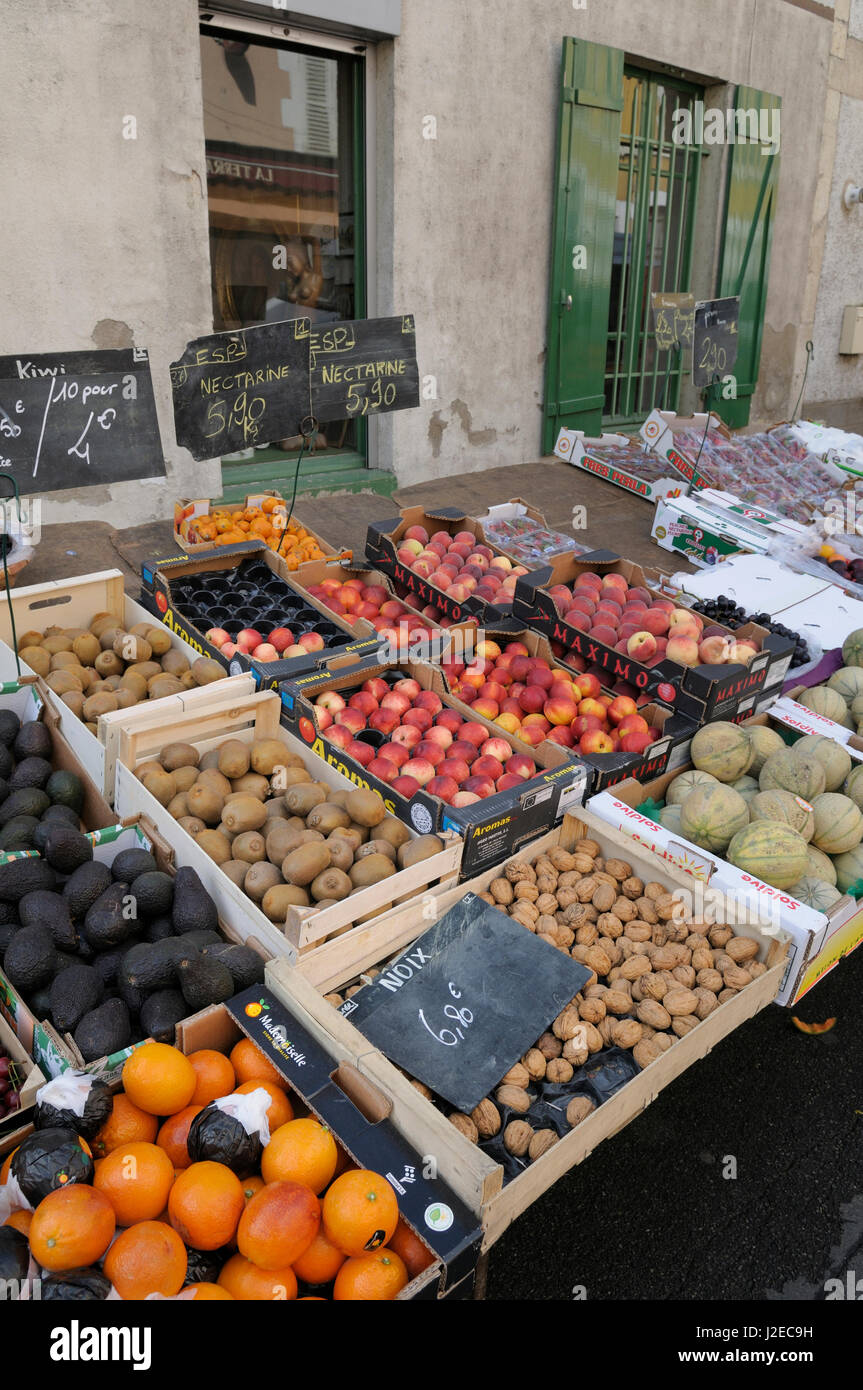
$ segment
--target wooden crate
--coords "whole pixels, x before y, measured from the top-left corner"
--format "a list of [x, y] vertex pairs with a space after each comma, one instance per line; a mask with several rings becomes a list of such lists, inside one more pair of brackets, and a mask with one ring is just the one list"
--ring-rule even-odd
[[[275, 497], [281, 504], [279, 510], [287, 515], [288, 504], [280, 494], [272, 490], [263, 490], [257, 493], [246, 495], [243, 503], [223, 503], [217, 499], [180, 499], [174, 503], [174, 541], [185, 551], [191, 555], [203, 554], [220, 548], [212, 541], [197, 541], [189, 539], [189, 531], [194, 528], [194, 521], [211, 513], [222, 505], [232, 511], [261, 506], [265, 499]], [[311, 528], [294, 511], [294, 517], [317, 543], [325, 556], [336, 556], [350, 559], [352, 552], [344, 548], [338, 550]]]
[[229, 700], [172, 718], [168, 731], [162, 719], [142, 720], [121, 730], [116, 787], [116, 805], [122, 816], [144, 812], [170, 844], [181, 845], [229, 921], [251, 924], [276, 952], [294, 959], [312, 953], [331, 937], [347, 942], [360, 919], [375, 917], [370, 929], [374, 933], [408, 894], [415, 898], [411, 910], [418, 912], [418, 895], [443, 882], [457, 882], [464, 841], [448, 832], [442, 833], [443, 851], [324, 910], [292, 908], [283, 932], [265, 917], [257, 905], [234, 884], [136, 778], [132, 769], [157, 755], [168, 740], [193, 743], [203, 754], [229, 737], [251, 742], [257, 738], [276, 738], [313, 765], [315, 778], [337, 788], [350, 789], [355, 785], [335, 769], [314, 758], [307, 747], [280, 725], [281, 700], [274, 692], [264, 691], [236, 700]]
[[[458, 1133], [434, 1104], [420, 1095], [403, 1074], [322, 996], [322, 991], [305, 976], [315, 971], [311, 961], [293, 969], [284, 960], [273, 960], [267, 967], [267, 984], [295, 1007], [304, 1025], [318, 1037], [336, 1040], [345, 1057], [394, 1096], [393, 1121], [424, 1152], [436, 1154], [443, 1177], [481, 1219], [484, 1233], [483, 1250], [487, 1250], [523, 1211], [565, 1173], [640, 1114], [673, 1079], [712, 1050], [717, 1043], [774, 999], [782, 978], [788, 939], [764, 923], [737, 927], [738, 933], [759, 940], [759, 957], [769, 969], [685, 1035], [538, 1160], [504, 1186], [502, 1168]], [[587, 810], [566, 817], [558, 828], [513, 855], [514, 862], [530, 862], [555, 845], [572, 851], [582, 837], [597, 840], [605, 857], [619, 857], [632, 864], [636, 873], [665, 885], [670, 890], [691, 890], [691, 880], [677, 868], [657, 860]], [[502, 872], [499, 865], [453, 890], [438, 890], [434, 902], [440, 916], [469, 891], [481, 892]], [[350, 984], [350, 977], [333, 968], [325, 977], [329, 990]], [[385, 960], [408, 942], [402, 939], [378, 959]], [[424, 925], [418, 924], [414, 936], [420, 935]]]

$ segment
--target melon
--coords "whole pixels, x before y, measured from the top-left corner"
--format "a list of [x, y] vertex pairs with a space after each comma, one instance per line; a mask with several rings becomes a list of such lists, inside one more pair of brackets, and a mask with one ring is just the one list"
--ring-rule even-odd
[[681, 773], [670, 785], [666, 794], [666, 804], [671, 805], [680, 805], [690, 792], [699, 786], [710, 785], [720, 785], [717, 778], [710, 774], [696, 769], [692, 769]]
[[810, 802], [818, 795], [824, 792], [826, 784], [826, 775], [823, 764], [809, 752], [798, 753], [794, 747], [772, 754], [766, 761], [758, 778], [762, 792], [780, 787]]
[[750, 775], [745, 775], [731, 784], [733, 790], [742, 796], [747, 805], [751, 805], [752, 800], [759, 792], [759, 784], [756, 778]]
[[853, 767], [842, 788], [844, 794], [852, 799], [859, 808], [863, 809], [863, 763], [858, 762]]
[[[787, 746], [777, 731], [766, 726], [760, 725], [752, 725], [746, 729], [753, 751], [753, 759], [747, 772], [753, 777], [758, 777], [765, 761], [772, 753], [781, 751]], [[860, 718], [863, 719], [863, 711]]]
[[726, 859], [741, 870], [777, 888], [789, 888], [804, 876], [807, 863], [807, 845], [804, 839], [788, 826], [761, 821], [749, 825], [734, 836], [727, 850]]
[[820, 912], [825, 913], [837, 902], [841, 900], [842, 894], [835, 886], [815, 877], [805, 876], [789, 890], [798, 901]]
[[810, 843], [807, 847], [807, 863], [806, 876], [819, 878], [833, 885], [837, 884], [837, 872], [832, 859]]
[[[806, 735], [794, 744], [795, 753], [805, 752], [813, 754], [824, 767], [825, 773], [825, 790], [830, 793], [841, 787], [851, 771], [852, 759], [844, 746], [831, 738], [821, 735]], [[863, 668], [859, 668], [862, 676]]]
[[848, 719], [848, 708], [844, 698], [835, 690], [823, 684], [804, 691], [798, 696], [797, 703], [817, 714], [841, 724]]
[[787, 825], [794, 830], [807, 842], [811, 840], [814, 833], [815, 825], [814, 811], [811, 805], [803, 799], [781, 788], [777, 788], [758, 793], [749, 804], [750, 822], [773, 822]]
[[827, 682], [827, 686], [840, 694], [845, 701], [847, 706], [851, 706], [856, 698], [863, 696], [863, 668], [856, 666], [845, 666], [831, 676]]
[[680, 818], [680, 805], [667, 805], [660, 811], [659, 818], [661, 826], [673, 834], [681, 834]]
[[746, 773], [752, 761], [753, 751], [747, 732], [739, 725], [724, 721], [716, 721], [701, 727], [692, 739], [690, 757], [695, 768], [709, 773], [721, 782], [730, 784]]
[[853, 722], [858, 725], [863, 721], [863, 694], [855, 697], [850, 706], [850, 711]]
[[683, 836], [706, 850], [719, 853], [725, 850], [736, 833], [749, 824], [749, 816], [747, 804], [741, 796], [729, 786], [717, 782], [713, 785], [698, 787], [691, 791], [681, 805], [680, 829]]
[[848, 797], [837, 793], [825, 793], [814, 798], [815, 831], [812, 838], [817, 848], [830, 855], [842, 854], [857, 847], [863, 837], [863, 814], [855, 802]]
[[843, 893], [848, 891], [851, 887], [863, 879], [863, 844], [849, 851], [836, 856], [834, 863], [836, 874], [836, 882]]
[[842, 649], [842, 658], [846, 666], [863, 666], [863, 629], [858, 629], [849, 634], [844, 641]]

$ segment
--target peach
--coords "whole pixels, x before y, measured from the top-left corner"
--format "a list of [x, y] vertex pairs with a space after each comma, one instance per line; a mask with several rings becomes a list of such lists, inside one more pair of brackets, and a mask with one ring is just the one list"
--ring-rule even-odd
[[315, 703], [317, 707], [327, 709], [330, 713], [334, 714], [338, 713], [346, 708], [346, 701], [337, 691], [326, 691], [317, 697]]
[[404, 694], [392, 690], [380, 700], [380, 709], [390, 709], [401, 717], [411, 708], [411, 700]]
[[386, 681], [380, 678], [372, 678], [365, 681], [361, 687], [361, 691], [370, 694], [375, 700], [377, 705], [389, 692], [390, 688]]
[[541, 686], [548, 691], [555, 680], [548, 663], [541, 659], [533, 659], [530, 669], [527, 684]]
[[453, 580], [449, 573], [443, 569], [437, 569], [430, 574], [429, 579], [430, 583], [442, 591], [446, 591], [451, 587]]
[[603, 590], [613, 588], [618, 588], [625, 595], [628, 589], [628, 583], [624, 576], [615, 572], [608, 572], [602, 576], [601, 587]]
[[657, 650], [656, 640], [652, 633], [645, 631], [639, 631], [631, 636], [627, 641], [627, 653], [636, 661], [645, 662], [654, 656]]
[[524, 781], [536, 775], [537, 767], [535, 762], [525, 754], [514, 753], [509, 759], [505, 765], [507, 773], [513, 773]]
[[367, 724], [366, 718], [357, 709], [348, 707], [341, 712], [339, 722], [357, 733], [366, 728]]
[[378, 751], [378, 758], [384, 758], [393, 763], [396, 768], [400, 768], [410, 759], [410, 750], [402, 743], [392, 741], [382, 745]]
[[255, 648], [251, 654], [255, 661], [265, 663], [269, 663], [274, 661], [278, 661], [280, 653], [277, 650], [271, 643], [263, 643]]
[[417, 543], [417, 550], [415, 551], [406, 545], [400, 547], [397, 552], [397, 561], [405, 568], [412, 569], [417, 557], [420, 548]]
[[433, 721], [430, 711], [413, 708], [406, 712], [402, 719], [402, 727], [408, 727], [413, 726], [420, 730], [423, 735], [432, 727]]
[[636, 713], [632, 713], [619, 722], [617, 730], [621, 738], [629, 733], [645, 733], [649, 732], [649, 725], [644, 717]]
[[698, 666], [700, 658], [698, 642], [690, 636], [675, 636], [669, 640], [665, 655], [671, 660], [688, 667]]
[[238, 634], [236, 640], [236, 644], [240, 650], [246, 653], [250, 653], [264, 641], [263, 637], [257, 630], [251, 629], [243, 629]]
[[489, 639], [484, 639], [477, 643], [476, 648], [476, 655], [484, 660], [490, 660], [495, 661], [502, 656], [502, 650], [498, 643]]
[[347, 746], [346, 751], [355, 761], [359, 762], [362, 766], [367, 767], [375, 758], [375, 749], [370, 745], [354, 738]]
[[422, 739], [424, 731], [415, 725], [411, 724], [402, 724], [392, 732], [392, 741], [403, 745], [409, 749], [413, 749]]
[[448, 597], [455, 603], [461, 604], [466, 601], [469, 595], [469, 590], [464, 584], [458, 583], [453, 583], [448, 590]]
[[558, 698], [575, 699], [576, 703], [582, 698], [581, 694], [576, 688], [574, 682], [567, 677], [562, 679], [556, 672], [553, 683], [548, 692], [548, 697], [553, 699]]
[[554, 728], [548, 736], [548, 741], [557, 743], [564, 747], [571, 748], [575, 747], [575, 739], [569, 727], [561, 725]]
[[542, 711], [548, 692], [541, 685], [527, 685], [518, 698], [519, 704], [524, 711], [528, 714], [538, 713]]
[[482, 756], [490, 756], [495, 758], [503, 764], [508, 759], [512, 752], [511, 745], [505, 740], [499, 737], [490, 737], [480, 746], [480, 752]]
[[417, 681], [411, 678], [403, 678], [396, 682], [392, 687], [393, 692], [397, 693], [407, 698], [409, 703], [413, 703], [421, 691], [421, 687]]
[[367, 718], [379, 709], [379, 702], [369, 691], [361, 690], [350, 697], [348, 704], [349, 707], [357, 710]]
[[500, 711], [501, 715], [508, 714], [515, 716], [517, 722], [520, 726], [524, 712], [517, 698], [507, 697], [501, 702]]
[[670, 617], [664, 609], [656, 608], [650, 608], [639, 613], [640, 629], [656, 635], [664, 634], [669, 631]]
[[426, 740], [437, 743], [442, 749], [447, 750], [451, 745], [453, 741], [453, 734], [450, 729], [442, 725], [437, 724], [430, 728], [426, 732]]
[[597, 641], [608, 647], [614, 647], [618, 640], [617, 633], [615, 629], [601, 623], [600, 625], [591, 627], [590, 632], [592, 638]]
[[437, 765], [437, 773], [441, 776], [445, 775], [452, 777], [459, 786], [470, 776], [470, 765], [464, 758], [449, 756]]
[[[535, 725], [528, 728], [522, 727], [519, 731], [519, 736], [522, 741], [532, 747], [536, 747], [546, 739], [547, 731]], [[556, 726], [559, 728], [563, 726]]]
[[224, 643], [220, 649], [222, 655], [228, 658], [232, 657], [240, 650], [234, 642], [231, 641]]
[[435, 775], [427, 784], [425, 790], [431, 795], [435, 796], [447, 804], [452, 804], [454, 798], [459, 792], [459, 785], [451, 776], [441, 775]]
[[544, 715], [538, 712], [527, 714], [522, 722], [522, 728], [533, 727], [538, 727], [546, 731], [551, 727], [549, 722]]
[[334, 723], [333, 716], [327, 710], [317, 707], [316, 710], [316, 717], [317, 725], [320, 730], [326, 729]]
[[461, 789], [453, 799], [452, 804], [454, 808], [460, 809], [479, 802], [482, 798], [474, 793], [467, 792]]
[[745, 665], [749, 665], [754, 656], [758, 654], [758, 649], [753, 643], [746, 641], [741, 641], [734, 644], [729, 660], [736, 662], [740, 662]]
[[652, 597], [648, 589], [642, 586], [634, 586], [627, 589], [625, 595], [627, 601], [641, 600], [648, 604], [652, 602]]
[[583, 715], [579, 714], [572, 722], [570, 726], [571, 730], [578, 739], [584, 734], [596, 730], [605, 729], [605, 720], [594, 714], [589, 714]]
[[480, 799], [484, 799], [494, 794], [495, 790], [495, 781], [488, 776], [474, 775], [467, 779], [463, 786], [463, 790], [472, 792]]
[[479, 697], [473, 703], [471, 707], [473, 712], [489, 720], [494, 720], [500, 714], [500, 708], [497, 702], [487, 697]]
[[699, 654], [700, 662], [706, 664], [723, 664], [728, 660], [731, 652], [735, 647], [735, 643], [724, 636], [718, 635], [704, 638], [699, 645]]
[[578, 575], [575, 584], [574, 589], [593, 589], [600, 591], [603, 583], [602, 578], [597, 573], [589, 571], [584, 571]]
[[607, 721], [606, 716], [606, 706], [601, 702], [599, 698], [587, 697], [579, 703], [576, 713], [577, 716], [593, 716], [597, 718], [605, 725]]
[[378, 780], [389, 783], [398, 775], [398, 767], [389, 759], [377, 755], [368, 765], [366, 770], [370, 776], [375, 776]]
[[[473, 763], [471, 771], [473, 776], [488, 776], [495, 782], [503, 775], [504, 768], [502, 759], [496, 757], [492, 754], [483, 754]], [[511, 748], [507, 744], [507, 758], [511, 752]]]
[[524, 779], [514, 773], [505, 772], [496, 782], [496, 792], [504, 792], [515, 789], [522, 786]]
[[327, 729], [326, 735], [326, 739], [345, 750], [354, 739], [354, 731], [341, 724], [334, 724], [331, 728]]
[[636, 731], [631, 731], [621, 736], [620, 743], [620, 751], [641, 754], [648, 748], [653, 740], [650, 734], [643, 733]]
[[385, 603], [381, 605], [381, 616], [390, 621], [396, 621], [408, 612], [404, 604], [397, 600], [393, 599], [388, 599]]
[[391, 709], [377, 709], [369, 716], [368, 727], [388, 736], [398, 727], [400, 722], [399, 715]]
[[490, 736], [484, 724], [477, 721], [467, 721], [459, 731], [459, 737], [461, 741], [466, 740], [473, 744], [478, 749], [484, 741]]
[[661, 609], [670, 616], [677, 611], [677, 605], [670, 600], [661, 598], [653, 598], [651, 595], [651, 608]]
[[579, 752], [583, 754], [606, 754], [614, 751], [614, 744], [610, 736], [601, 730], [587, 732], [581, 736], [578, 745]]
[[581, 698], [596, 698], [602, 693], [602, 687], [599, 678], [594, 674], [590, 672], [583, 672], [576, 677], [574, 684]]
[[547, 700], [543, 708], [543, 713], [552, 725], [570, 724], [578, 715], [580, 708], [572, 698], [562, 698], [558, 697]]
[[449, 709], [444, 709], [439, 713], [435, 719], [435, 724], [449, 730], [455, 736], [457, 732], [465, 722], [462, 716], [456, 711]]
[[618, 725], [629, 716], [636, 714], [637, 707], [634, 700], [626, 696], [617, 696], [608, 707], [608, 716], [613, 724]]
[[436, 775], [435, 766], [426, 758], [415, 756], [402, 767], [402, 776], [413, 778], [420, 786], [424, 786]]
[[401, 775], [391, 781], [392, 788], [406, 799], [410, 799], [421, 789], [421, 785], [413, 776], [405, 775]]
[[[478, 744], [467, 739], [458, 739], [453, 743], [448, 751], [449, 757], [460, 759], [471, 765], [478, 755]], [[483, 726], [482, 733], [484, 742], [487, 736], [487, 732]]]
[[421, 690], [413, 700], [414, 708], [427, 711], [434, 717], [441, 712], [443, 708], [443, 704], [440, 698], [435, 692], [428, 690]]
[[413, 541], [419, 544], [420, 550], [429, 542], [429, 534], [426, 529], [419, 525], [413, 525], [404, 531], [403, 542]]
[[521, 642], [515, 641], [507, 644], [504, 649], [504, 655], [509, 654], [514, 656], [527, 657], [529, 653], [527, 646]]
[[[220, 648], [224, 643], [231, 640], [229, 632], [220, 628], [211, 628], [206, 633], [206, 640], [215, 646]], [[288, 645], [292, 644], [293, 637], [291, 641]]]
[[441, 745], [433, 740], [424, 738], [414, 749], [414, 757], [427, 760], [436, 768], [438, 764], [444, 761], [445, 755], [445, 751]]

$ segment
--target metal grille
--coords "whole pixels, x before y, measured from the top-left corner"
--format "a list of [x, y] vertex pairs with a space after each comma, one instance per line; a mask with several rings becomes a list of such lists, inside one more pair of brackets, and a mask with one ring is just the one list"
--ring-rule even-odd
[[692, 112], [701, 93], [695, 88], [628, 69], [625, 74], [606, 363], [604, 424], [621, 425], [638, 422], [655, 406], [677, 409], [682, 376], [689, 371], [682, 360], [667, 361], [669, 354], [657, 352], [651, 324], [650, 295], [652, 291], [683, 292], [690, 290], [692, 240], [702, 148], [694, 143], [679, 143], [681, 125], [674, 112], [685, 108]]

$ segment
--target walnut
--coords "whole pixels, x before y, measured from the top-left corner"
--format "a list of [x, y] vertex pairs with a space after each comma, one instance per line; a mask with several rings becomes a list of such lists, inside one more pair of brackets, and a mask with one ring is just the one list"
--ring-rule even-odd
[[563, 1057], [548, 1062], [546, 1074], [546, 1080], [551, 1083], [567, 1084], [572, 1078], [573, 1072], [573, 1067], [571, 1063]]
[[610, 1014], [623, 1015], [631, 1013], [633, 1006], [632, 1000], [628, 993], [621, 988], [609, 989], [603, 1001], [605, 1005], [606, 1012]]
[[675, 1040], [675, 1036], [669, 1032], [658, 1032], [652, 1040], [659, 1051], [664, 1052], [668, 1050], [673, 1044]]
[[574, 856], [560, 846], [556, 846], [548, 852], [548, 857], [555, 869], [561, 872], [570, 871], [575, 867], [574, 862]]
[[510, 1085], [525, 1089], [528, 1087], [531, 1078], [528, 1069], [521, 1062], [517, 1062], [510, 1069], [501, 1079], [501, 1084]]
[[716, 924], [709, 930], [708, 937], [711, 945], [717, 948], [722, 948], [732, 939], [733, 935], [732, 929], [726, 925]]
[[645, 896], [643, 896], [635, 900], [635, 906], [640, 919], [650, 924], [655, 924], [658, 920], [653, 900]]
[[460, 1112], [453, 1112], [449, 1117], [449, 1122], [466, 1138], [472, 1143], [476, 1144], [479, 1139], [479, 1131], [474, 1119], [467, 1115]]
[[625, 924], [637, 918], [637, 910], [631, 900], [622, 896], [618, 896], [615, 900], [611, 907], [611, 911]]
[[584, 986], [581, 997], [586, 1000], [589, 999], [604, 999], [608, 990], [607, 986], [597, 982]]
[[624, 933], [628, 939], [634, 942], [645, 942], [651, 939], [652, 930], [651, 925], [639, 918], [635, 918], [627, 923], [624, 929]]
[[640, 977], [639, 983], [644, 997], [660, 1002], [663, 998], [668, 989], [668, 984], [662, 975], [654, 973]]
[[757, 940], [745, 937], [733, 937], [726, 945], [726, 952], [736, 964], [740, 965], [757, 957], [759, 948]]
[[615, 858], [611, 858], [606, 861], [606, 872], [612, 876], [617, 881], [622, 882], [629, 878], [632, 873], [632, 866], [626, 862]]
[[563, 1049], [563, 1045], [561, 1040], [551, 1032], [546, 1032], [540, 1038], [535, 1045], [537, 1050], [548, 1060], [560, 1056]]
[[600, 845], [594, 840], [586, 838], [578, 842], [577, 848], [577, 852], [588, 855], [594, 860], [599, 856], [601, 852]]
[[698, 998], [690, 988], [678, 987], [668, 990], [663, 999], [662, 1007], [673, 1017], [690, 1014], [694, 1012], [698, 1004]]
[[677, 1016], [672, 1021], [672, 1030], [678, 1037], [682, 1037], [698, 1025], [699, 1018], [694, 1014], [686, 1016]]
[[480, 899], [491, 905], [498, 907], [500, 905], [492, 895], [490, 892], [483, 891], [476, 895], [480, 898]]
[[557, 942], [567, 952], [574, 942], [575, 938], [574, 932], [568, 927], [558, 921], [555, 934]]
[[720, 991], [717, 997], [719, 1002], [722, 1003], [726, 1002], [735, 996], [740, 992], [737, 988], [727, 987]]
[[480, 1137], [487, 1139], [493, 1137], [501, 1130], [501, 1117], [496, 1105], [489, 1099], [485, 1097], [471, 1113], [470, 1117], [476, 1126]]
[[559, 1142], [559, 1137], [553, 1130], [545, 1129], [536, 1132], [531, 1140], [528, 1151], [528, 1155], [532, 1163], [537, 1160], [553, 1146]]
[[575, 1127], [588, 1117], [596, 1108], [595, 1103], [588, 1095], [574, 1096], [567, 1106], [566, 1115], [567, 1121], [571, 1128]]
[[643, 1070], [659, 1057], [661, 1052], [656, 1043], [656, 1037], [649, 1040], [643, 1039], [635, 1045], [633, 1052], [633, 1056], [639, 1067]]
[[538, 890], [535, 883], [525, 880], [521, 880], [515, 884], [514, 891], [514, 898], [516, 902], [526, 902], [534, 904], [539, 895]]
[[579, 902], [586, 904], [591, 901], [593, 896], [600, 884], [595, 874], [590, 874], [582, 879], [576, 886], [576, 891]]
[[656, 1036], [656, 1030], [648, 1025], [642, 1023], [642, 1040], [649, 1040]]
[[[563, 1047], [562, 1058], [574, 1067], [581, 1067], [587, 1062], [590, 1052], [579, 1037], [567, 1040]], [[603, 1020], [599, 1026], [600, 1030], [607, 1020]]]
[[598, 948], [602, 950], [607, 955], [613, 966], [621, 963], [624, 958], [620, 945], [616, 941], [611, 938], [600, 936], [596, 944]]
[[673, 968], [672, 973], [674, 977], [683, 987], [692, 989], [696, 981], [696, 972], [691, 965], [680, 965]]
[[601, 854], [595, 857], [593, 861], [594, 872], [600, 872], [604, 871], [605, 861]]
[[510, 917], [531, 932], [535, 932], [535, 922], [527, 916], [516, 911], [512, 911]]
[[596, 925], [598, 932], [612, 940], [618, 939], [623, 933], [624, 929], [623, 924], [619, 918], [612, 913], [607, 912], [599, 914]]
[[618, 979], [623, 984], [623, 979], [620, 966], [614, 966], [609, 972], [606, 978], [611, 986], [616, 988]]
[[605, 913], [609, 911], [616, 900], [616, 895], [615, 890], [610, 884], [600, 883], [593, 894], [591, 900], [592, 905], [596, 908], [599, 913]]
[[644, 892], [644, 896], [653, 902], [666, 896], [667, 892], [665, 886], [655, 881], [650, 881], [645, 884]]
[[539, 912], [543, 915], [552, 915], [558, 910], [558, 904], [556, 894], [552, 892], [548, 893], [543, 892], [539, 894], [536, 900], [536, 906]]
[[722, 970], [722, 975], [725, 986], [740, 989], [751, 983], [752, 978], [748, 971], [739, 966], [733, 964]]
[[676, 966], [689, 963], [691, 954], [688, 948], [680, 944], [671, 943], [654, 951], [651, 959], [654, 970], [672, 970]]
[[680, 905], [672, 893], [666, 892], [663, 897], [655, 900], [655, 910], [660, 921], [671, 921], [675, 919], [679, 913]]
[[560, 874], [558, 881], [558, 892], [562, 889], [568, 889], [574, 887], [581, 879], [583, 875], [574, 869]]
[[533, 866], [527, 863], [520, 861], [513, 861], [508, 864], [504, 870], [504, 875], [511, 883], [515, 884], [525, 881], [534, 882], [536, 875]]
[[563, 1041], [576, 1037], [582, 1037], [582, 1029], [586, 1026], [580, 1019], [577, 1009], [569, 1007], [562, 1012], [554, 1021], [552, 1025], [552, 1030], [555, 1036]]
[[536, 921], [534, 929], [537, 934], [552, 934], [557, 925], [556, 918], [552, 915], [546, 913], [539, 916]]
[[[617, 1021], [612, 1015], [607, 1015], [597, 1026], [597, 1030], [602, 1038], [605, 1046], [609, 1046], [613, 1045], [613, 1040], [614, 1026]], [[588, 1055], [585, 1049], [585, 1061]]]
[[602, 1036], [594, 1025], [587, 1023], [583, 1023], [584, 1037], [588, 1050], [591, 1054], [600, 1051], [604, 1045]]
[[768, 966], [763, 962], [755, 961], [747, 962], [746, 969], [753, 979], [757, 978], [767, 972]]
[[524, 1056], [521, 1064], [528, 1074], [531, 1080], [541, 1080], [545, 1077], [546, 1069], [546, 1058], [538, 1048], [530, 1048]]
[[591, 903], [581, 905], [584, 916], [584, 920], [596, 923], [598, 919], [599, 914], [597, 910]]
[[628, 980], [633, 980], [637, 979], [642, 975], [651, 973], [651, 963], [647, 956], [637, 955], [631, 957], [625, 961], [621, 968], [621, 972], [623, 977]]
[[555, 894], [557, 880], [555, 875], [554, 877], [543, 874], [537, 876], [536, 885], [540, 895], [545, 894]]
[[631, 900], [637, 900], [642, 896], [644, 884], [642, 880], [635, 876], [631, 875], [621, 883], [621, 890], [624, 896]]
[[513, 900], [514, 896], [512, 885], [505, 877], [494, 879], [489, 886], [489, 890], [493, 898], [497, 903], [505, 906], [510, 904]]
[[529, 1110], [532, 1100], [525, 1090], [517, 1086], [502, 1084], [496, 1089], [495, 1098], [499, 1105], [523, 1113]]
[[[594, 944], [597, 940], [599, 935], [597, 924], [590, 922], [584, 922], [576, 928], [575, 939], [578, 945], [586, 948]], [[565, 918], [568, 914], [564, 913]]]
[[698, 986], [694, 991], [699, 1001], [695, 1014], [701, 1021], [705, 1018], [718, 1007], [718, 1001], [715, 992], [703, 986]]
[[558, 885], [556, 896], [558, 909], [564, 909], [579, 901], [574, 886], [566, 886], [562, 887]]
[[613, 1034], [614, 1044], [622, 1048], [632, 1048], [641, 1040], [643, 1031], [641, 1024], [633, 1019], [617, 1020]]
[[631, 984], [631, 994], [634, 1001], [640, 1002], [642, 998], [646, 997], [641, 987], [641, 980], [647, 977], [640, 977]]
[[547, 932], [542, 932], [537, 928], [537, 933], [538, 938], [556, 949], [557, 947], [557, 943], [556, 938]]
[[584, 874], [593, 872], [593, 859], [582, 851], [578, 850], [574, 857], [574, 869], [578, 872]]
[[704, 969], [709, 969], [713, 967], [714, 961], [714, 953], [712, 949], [706, 946], [698, 948], [692, 950], [691, 965], [697, 972]]
[[527, 1153], [529, 1145], [534, 1134], [533, 1128], [526, 1122], [522, 1120], [514, 1120], [507, 1125], [503, 1134], [504, 1145], [508, 1152], [517, 1157], [522, 1157]]
[[411, 1085], [422, 1095], [427, 1099], [432, 1099], [432, 1090], [425, 1084], [418, 1080], [411, 1078]]
[[599, 976], [607, 975], [612, 967], [612, 961], [603, 949], [596, 944], [587, 948], [583, 963], [595, 972]]
[[579, 1015], [582, 1020], [593, 1024], [597, 1024], [605, 1017], [607, 1012], [605, 1003], [600, 999], [584, 1000], [579, 1006]]
[[671, 1022], [671, 1016], [663, 1005], [652, 999], [644, 999], [636, 1007], [636, 1015], [639, 1020], [658, 1030], [667, 1029]]

